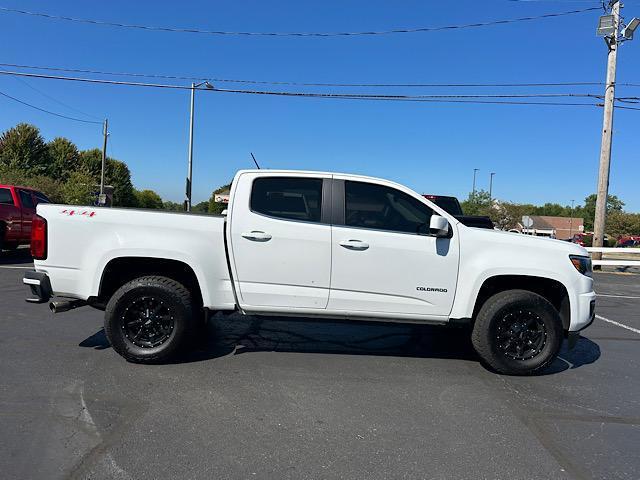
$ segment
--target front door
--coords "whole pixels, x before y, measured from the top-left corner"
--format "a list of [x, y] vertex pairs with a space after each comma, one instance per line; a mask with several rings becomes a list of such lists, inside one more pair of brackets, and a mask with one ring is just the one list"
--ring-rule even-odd
[[[451, 311], [456, 287], [459, 257], [457, 235], [447, 238], [436, 238], [429, 235], [429, 221], [433, 212], [428, 205], [415, 196], [388, 186], [373, 183], [345, 180], [344, 185], [344, 210], [344, 218], [340, 218], [332, 228], [332, 262], [331, 289], [328, 309], [342, 310], [361, 314], [369, 312], [415, 316], [447, 316]], [[340, 181], [335, 181], [334, 189], [342, 189]]]
[[233, 195], [247, 204], [233, 203], [230, 222], [231, 245], [240, 300], [242, 307], [279, 307], [321, 309], [326, 309], [329, 294], [331, 259], [331, 227], [328, 220], [327, 212], [323, 211], [323, 192], [330, 188], [330, 177], [300, 174], [288, 176], [279, 175], [269, 176], [261, 174], [255, 178], [253, 173], [245, 173], [238, 182], [237, 190]]

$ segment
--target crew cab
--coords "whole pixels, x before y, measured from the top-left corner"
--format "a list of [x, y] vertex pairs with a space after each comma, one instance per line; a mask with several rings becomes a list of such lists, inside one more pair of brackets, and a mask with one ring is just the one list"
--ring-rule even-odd
[[42, 193], [31, 188], [0, 184], [0, 250], [5, 249], [13, 249], [23, 244], [29, 244], [31, 236], [31, 223], [38, 203], [49, 203], [49, 199]]
[[32, 290], [30, 301], [48, 302], [53, 296], [64, 297], [49, 304], [57, 312], [87, 304], [105, 311], [105, 332], [113, 348], [130, 362], [165, 362], [185, 346], [201, 320], [216, 311], [237, 311], [242, 314], [384, 321], [451, 325], [470, 324], [472, 342], [481, 359], [497, 372], [526, 375], [542, 369], [555, 359], [565, 335], [572, 339], [593, 320], [595, 300], [589, 255], [582, 247], [569, 243], [465, 226], [446, 211], [410, 189], [390, 181], [347, 174], [296, 171], [244, 170], [234, 175], [226, 216], [38, 204], [31, 240], [36, 270], [25, 272], [24, 281]]

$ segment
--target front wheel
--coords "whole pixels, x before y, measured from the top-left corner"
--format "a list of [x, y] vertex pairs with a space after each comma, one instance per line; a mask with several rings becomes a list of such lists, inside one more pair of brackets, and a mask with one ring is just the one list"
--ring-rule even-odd
[[562, 323], [558, 312], [550, 302], [540, 295], [524, 290], [508, 290], [496, 294], [489, 298], [481, 308], [475, 321], [472, 336], [473, 346], [483, 361], [499, 373], [515, 375], [528, 375], [539, 371], [552, 363], [556, 358], [562, 343], [563, 335]]
[[107, 304], [105, 311], [105, 333], [115, 351], [129, 361], [139, 363], [159, 363], [171, 359], [187, 342], [188, 338], [193, 332], [193, 309], [191, 295], [183, 285], [169, 278], [160, 276], [145, 276], [130, 281], [117, 290]]

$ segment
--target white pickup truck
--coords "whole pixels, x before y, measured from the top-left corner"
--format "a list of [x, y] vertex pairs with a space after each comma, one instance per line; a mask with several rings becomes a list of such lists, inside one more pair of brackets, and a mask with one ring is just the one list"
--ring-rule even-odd
[[484, 363], [501, 373], [528, 374], [543, 368], [556, 358], [564, 337], [575, 340], [578, 332], [593, 322], [595, 303], [591, 264], [587, 251], [575, 244], [465, 226], [429, 200], [403, 186], [389, 181], [354, 175], [296, 171], [247, 170], [238, 172], [233, 180], [226, 217], [129, 209], [112, 209], [39, 204], [33, 226], [31, 246], [36, 269], [25, 273], [24, 281], [32, 290], [30, 301], [45, 302], [55, 295], [63, 298], [49, 305], [57, 312], [87, 304], [105, 311], [105, 332], [114, 349], [130, 362], [164, 362], [182, 348], [201, 320], [218, 311], [237, 311], [243, 314], [352, 319], [439, 324], [469, 324], [474, 347]]

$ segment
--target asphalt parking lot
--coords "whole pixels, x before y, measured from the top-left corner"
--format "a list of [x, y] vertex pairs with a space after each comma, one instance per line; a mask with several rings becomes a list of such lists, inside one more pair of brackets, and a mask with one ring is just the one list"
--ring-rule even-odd
[[459, 330], [416, 326], [220, 316], [209, 322], [207, 335], [196, 350], [177, 364], [148, 366], [128, 364], [110, 348], [102, 330], [102, 313], [87, 307], [53, 317], [46, 306], [24, 303], [27, 290], [20, 281], [31, 260], [21, 252], [0, 255], [0, 472], [3, 479], [89, 478], [94, 479], [233, 479], [256, 478], [283, 479], [498, 479], [636, 479], [640, 477], [640, 276], [604, 273], [596, 274], [598, 317], [571, 352], [563, 348], [560, 358], [542, 375], [534, 377], [504, 377], [487, 371], [478, 362], [465, 335]]

